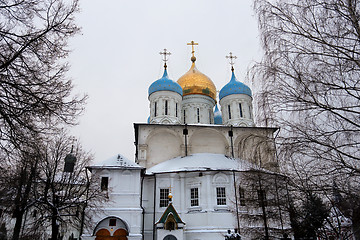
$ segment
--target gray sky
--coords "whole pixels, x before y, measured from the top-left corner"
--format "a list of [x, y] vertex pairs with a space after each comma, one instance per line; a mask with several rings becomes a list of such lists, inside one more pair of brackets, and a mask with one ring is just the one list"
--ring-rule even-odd
[[129, 159], [134, 160], [134, 132], [133, 123], [145, 123], [149, 115], [149, 105], [147, 92], [150, 84], [161, 77], [163, 72], [163, 64], [159, 52], [166, 48], [172, 53], [168, 63], [168, 69], [169, 77], [175, 81], [191, 68], [191, 47], [185, 44], [193, 40], [199, 43], [195, 50], [197, 68], [211, 78], [219, 91], [230, 79], [231, 75], [230, 67], [225, 57], [231, 52], [238, 57], [235, 66], [235, 71], [237, 78], [252, 87], [245, 79], [246, 72], [249, 66], [261, 58], [260, 42], [256, 19], [252, 6], [252, 0], [138, 0], [109, 0], [105, 1], [83, 0], [81, 4], [81, 11], [77, 18], [77, 23], [82, 29], [82, 33], [71, 40], [70, 47], [73, 51], [69, 59], [71, 66], [70, 76], [73, 80], [76, 93], [86, 92], [89, 96], [88, 104], [78, 126], [74, 128], [73, 133], [80, 138], [85, 148], [95, 153], [95, 162], [104, 160], [118, 153], [125, 155]]

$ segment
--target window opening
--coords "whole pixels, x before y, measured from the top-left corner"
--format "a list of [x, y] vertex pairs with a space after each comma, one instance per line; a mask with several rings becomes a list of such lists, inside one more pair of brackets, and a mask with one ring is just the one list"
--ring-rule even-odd
[[169, 189], [167, 188], [165, 189], [160, 189], [160, 207], [167, 207], [169, 202], [169, 197], [168, 199], [169, 193]]
[[198, 107], [197, 109], [197, 120], [199, 124], [200, 122], [200, 112]]
[[251, 106], [249, 106], [249, 118], [252, 119], [252, 113]]
[[178, 103], [176, 103], [176, 111], [175, 112], [177, 118], [178, 116]]
[[110, 219], [109, 222], [109, 226], [116, 226], [116, 219]]
[[228, 114], [230, 120], [231, 118], [231, 108], [229, 104], [228, 106]]
[[157, 102], [155, 102], [154, 105], [154, 115], [156, 118], [157, 114]]
[[209, 123], [212, 124], [211, 118], [212, 120], [211, 115], [211, 110], [209, 110]]
[[243, 188], [239, 188], [239, 194], [240, 206], [245, 206], [245, 190]]
[[165, 100], [165, 115], [168, 115], [168, 102], [169, 101]]
[[191, 189], [190, 200], [192, 208], [194, 206], [199, 206], [198, 188], [191, 188], [190, 191]]
[[217, 200], [217, 205], [226, 205], [226, 194], [225, 187], [218, 187], [216, 188]]
[[242, 105], [243, 104], [239, 103], [239, 107], [240, 117], [243, 117]]
[[183, 114], [184, 124], [186, 124], [186, 112], [184, 108]]
[[107, 191], [108, 189], [108, 177], [102, 177], [101, 180], [101, 190], [103, 191]]

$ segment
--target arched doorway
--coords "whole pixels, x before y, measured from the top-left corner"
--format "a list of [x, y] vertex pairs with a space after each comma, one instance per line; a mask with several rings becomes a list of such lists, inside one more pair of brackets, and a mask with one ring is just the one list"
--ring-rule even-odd
[[107, 217], [98, 223], [94, 231], [95, 240], [125, 240], [129, 239], [127, 237], [129, 233], [127, 224], [121, 219], [117, 217]]
[[168, 235], [166, 236], [165, 236], [163, 240], [176, 240], [178, 239], [174, 236], [172, 235]]
[[115, 231], [113, 235], [114, 239], [112, 240], [127, 240], [127, 231], [123, 229], [119, 229]]
[[109, 239], [110, 235], [110, 232], [106, 229], [101, 229], [97, 231], [95, 240], [105, 240]]
[[118, 229], [111, 235], [111, 233], [106, 229], [99, 229], [101, 230], [97, 231], [95, 240], [127, 240], [127, 231], [123, 229]]

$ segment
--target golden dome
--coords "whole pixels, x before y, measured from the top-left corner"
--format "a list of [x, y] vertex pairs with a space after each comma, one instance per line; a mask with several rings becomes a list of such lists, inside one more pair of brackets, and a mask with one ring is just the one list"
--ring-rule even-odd
[[215, 100], [216, 102], [216, 88], [214, 84], [209, 77], [202, 73], [196, 68], [195, 63], [195, 58], [194, 60], [191, 67], [189, 71], [179, 78], [177, 82], [182, 88], [183, 90], [183, 96], [195, 94], [199, 94], [208, 96]]

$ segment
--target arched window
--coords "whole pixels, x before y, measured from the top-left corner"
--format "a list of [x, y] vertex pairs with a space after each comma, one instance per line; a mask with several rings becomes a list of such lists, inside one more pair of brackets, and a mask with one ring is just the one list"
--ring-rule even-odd
[[176, 117], [178, 117], [178, 103], [176, 103], [176, 107], [175, 112]]
[[154, 105], [154, 117], [158, 116], [157, 115], [157, 102], [155, 102]]
[[167, 221], [165, 228], [167, 230], [171, 230], [169, 231], [174, 230], [175, 230], [175, 223], [171, 221], [169, 221], [168, 223]]
[[197, 108], [197, 120], [199, 124], [200, 122], [200, 110], [201, 109]]
[[168, 115], [168, 100], [165, 100], [165, 115]]
[[228, 114], [230, 120], [231, 118], [231, 108], [229, 104], [228, 106]]
[[166, 220], [164, 226], [165, 230], [169, 230], [169, 231], [177, 229], [177, 224], [175, 220], [173, 215], [171, 214], [170, 213]]
[[239, 103], [239, 108], [240, 116], [242, 119], [243, 116], [242, 105], [243, 104]]

